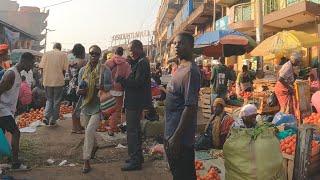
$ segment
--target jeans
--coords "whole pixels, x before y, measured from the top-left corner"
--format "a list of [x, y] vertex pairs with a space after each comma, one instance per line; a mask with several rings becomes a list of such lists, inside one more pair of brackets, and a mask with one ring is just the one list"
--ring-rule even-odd
[[94, 147], [97, 147], [96, 136], [96, 130], [98, 129], [100, 122], [101, 118], [100, 117], [100, 113], [96, 113], [98, 114], [90, 115], [85, 115], [84, 113], [84, 117], [82, 120], [82, 124], [85, 128], [85, 136], [83, 150], [83, 159], [86, 160], [90, 160], [92, 151]]
[[63, 86], [59, 87], [45, 87], [46, 97], [47, 98], [45, 110], [45, 118], [46, 120], [51, 122], [54, 123], [59, 119], [60, 108], [60, 104], [62, 100], [63, 96]]
[[142, 109], [132, 110], [126, 109], [127, 132], [128, 152], [129, 156], [133, 163], [140, 164], [142, 163], [143, 154], [142, 153], [142, 141], [141, 126], [140, 122], [142, 115]]
[[175, 156], [170, 153], [170, 151], [167, 146], [165, 148], [167, 156], [168, 161], [173, 178], [173, 180], [196, 180], [195, 161], [195, 154], [194, 149], [195, 148], [182, 145], [181, 152], [177, 155]]

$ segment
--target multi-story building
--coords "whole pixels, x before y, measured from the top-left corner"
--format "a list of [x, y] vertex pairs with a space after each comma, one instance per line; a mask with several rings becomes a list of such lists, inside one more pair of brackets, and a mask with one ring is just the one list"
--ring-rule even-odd
[[[163, 61], [170, 59], [170, 45], [174, 37], [179, 33], [184, 31], [193, 33], [196, 38], [203, 33], [209, 31], [221, 29], [233, 29], [247, 34], [255, 38], [256, 30], [256, 23], [255, 18], [256, 14], [255, 7], [255, 0], [193, 0], [177, 1], [182, 5], [178, 6], [173, 6], [174, 2], [167, 0], [163, 0], [162, 4], [159, 11], [156, 28], [156, 36], [158, 60]], [[263, 7], [263, 32], [265, 38], [283, 30], [298, 30], [313, 34], [320, 33], [320, 0], [261, 0]], [[316, 47], [311, 49], [306, 49], [305, 62], [306, 63], [318, 55], [318, 51]]]
[[5, 33], [5, 28], [7, 28], [7, 30], [20, 33], [19, 40], [15, 41], [15, 43], [11, 44], [10, 43], [10, 48], [13, 49], [31, 49], [33, 43], [37, 38], [30, 34], [18, 28], [0, 20], [0, 44], [5, 43], [7, 43], [7, 41]]
[[47, 22], [46, 20], [49, 14], [49, 11], [42, 11], [37, 7], [19, 7], [19, 5], [17, 2], [8, 0], [0, 0], [0, 20], [12, 26], [16, 27], [29, 34], [36, 38], [33, 42], [31, 49], [39, 51], [43, 49], [44, 49], [44, 45], [41, 45], [41, 41], [45, 38], [45, 34], [43, 34], [44, 30], [47, 26]]
[[[317, 34], [320, 33], [320, 17], [320, 0], [266, 0], [262, 1], [263, 13], [263, 27], [264, 39], [278, 32], [285, 30], [295, 30], [302, 31], [313, 34]], [[228, 28], [243, 32], [249, 35], [254, 37], [256, 33], [256, 23], [255, 19], [256, 15], [255, 0], [216, 0], [217, 4], [227, 7], [228, 11], [226, 15], [228, 18]], [[310, 49], [305, 49], [304, 65], [309, 65], [311, 60], [317, 58], [319, 53], [318, 48], [315, 47]]]
[[[183, 0], [179, 1], [167, 0], [163, 0], [160, 8], [157, 20], [156, 27], [157, 60], [165, 63], [172, 58], [171, 45], [174, 38], [181, 32], [187, 32], [192, 33], [196, 37], [207, 31], [212, 31], [214, 26], [215, 26], [214, 19], [220, 19], [226, 12], [226, 8], [219, 5], [215, 6], [212, 0]], [[215, 29], [220, 28], [226, 28], [221, 20], [220, 23], [216, 25]]]

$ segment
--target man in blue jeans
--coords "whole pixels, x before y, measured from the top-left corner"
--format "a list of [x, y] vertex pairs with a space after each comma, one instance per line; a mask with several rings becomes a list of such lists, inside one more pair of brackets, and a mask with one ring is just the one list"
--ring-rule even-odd
[[174, 41], [176, 56], [180, 62], [178, 67], [170, 82], [167, 86], [165, 128], [165, 148], [173, 178], [175, 180], [196, 180], [196, 175], [194, 162], [195, 158], [194, 147], [196, 127], [197, 118], [198, 98], [200, 87], [200, 71], [193, 58], [194, 39], [192, 35], [185, 33], [180, 33]]
[[43, 78], [43, 85], [45, 88], [46, 96], [47, 100], [45, 110], [45, 118], [44, 122], [46, 125], [50, 125], [54, 126], [59, 118], [60, 105], [63, 95], [63, 88], [65, 84], [64, 77], [65, 72], [68, 70], [68, 61], [66, 53], [60, 51], [62, 47], [60, 43], [56, 43], [53, 50], [48, 52], [44, 54], [40, 63], [39, 66], [42, 70]]

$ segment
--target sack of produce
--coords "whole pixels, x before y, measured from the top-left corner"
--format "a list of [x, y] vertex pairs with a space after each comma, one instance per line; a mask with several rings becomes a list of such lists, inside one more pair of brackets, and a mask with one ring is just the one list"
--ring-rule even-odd
[[229, 137], [226, 141], [223, 148], [223, 152], [225, 160], [226, 180], [265, 180], [269, 179], [278, 180], [285, 180], [285, 175], [282, 164], [283, 158], [280, 149], [280, 144], [278, 140], [275, 135], [275, 129], [265, 125], [261, 125], [253, 129], [243, 129], [241, 128], [237, 129], [233, 128]]

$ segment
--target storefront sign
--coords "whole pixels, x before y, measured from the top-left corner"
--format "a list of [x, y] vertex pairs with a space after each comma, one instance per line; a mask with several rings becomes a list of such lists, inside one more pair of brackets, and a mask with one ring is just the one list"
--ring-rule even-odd
[[228, 23], [229, 17], [227, 16], [225, 16], [220, 19], [216, 21], [216, 30], [227, 30], [228, 28]]
[[143, 37], [147, 37], [152, 35], [152, 33], [150, 31], [146, 30], [145, 31], [135, 32], [130, 33], [126, 33], [122, 34], [114, 35], [112, 38], [113, 41], [118, 40], [123, 40], [138, 39]]

